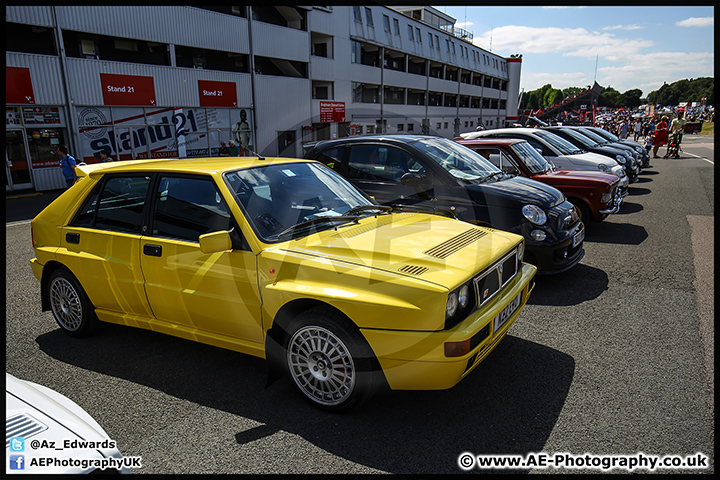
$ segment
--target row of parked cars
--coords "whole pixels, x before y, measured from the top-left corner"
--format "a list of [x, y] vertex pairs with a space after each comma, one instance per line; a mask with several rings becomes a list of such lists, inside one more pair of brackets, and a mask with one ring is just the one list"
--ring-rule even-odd
[[513, 129], [478, 132], [452, 140], [428, 136], [365, 136], [324, 141], [310, 147], [303, 159], [261, 157], [145, 160], [77, 166], [78, 181], [31, 222], [33, 248], [32, 271], [41, 284], [41, 305], [67, 334], [81, 338], [97, 332], [104, 322], [139, 327], [264, 358], [268, 365], [269, 382], [287, 376], [303, 398], [322, 410], [343, 411], [366, 401], [379, 389], [447, 389], [464, 379], [502, 340], [527, 303], [536, 273], [558, 273], [574, 267], [584, 256], [585, 224], [617, 213], [643, 162], [635, 146], [595, 140], [593, 153], [564, 139], [560, 132], [587, 135], [582, 129]]

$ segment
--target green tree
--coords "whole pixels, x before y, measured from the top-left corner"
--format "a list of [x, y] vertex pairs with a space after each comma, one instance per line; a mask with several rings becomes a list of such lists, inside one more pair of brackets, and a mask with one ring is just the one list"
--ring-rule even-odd
[[603, 106], [613, 108], [620, 108], [620, 93], [615, 89], [611, 87], [605, 87], [599, 97], [598, 102], [598, 106]]
[[582, 88], [578, 87], [569, 87], [562, 90], [563, 98], [569, 98], [574, 96], [583, 90]]
[[619, 99], [621, 105], [630, 109], [638, 107], [642, 104], [641, 99], [642, 91], [638, 89], [631, 89], [622, 94]]

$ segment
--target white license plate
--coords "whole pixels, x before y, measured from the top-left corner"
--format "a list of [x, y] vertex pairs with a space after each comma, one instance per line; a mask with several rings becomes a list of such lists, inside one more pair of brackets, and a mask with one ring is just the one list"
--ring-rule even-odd
[[582, 230], [574, 235], [573, 238], [572, 246], [573, 248], [580, 244], [584, 239], [585, 236], [585, 232], [584, 227]]
[[493, 333], [497, 332], [502, 326], [512, 315], [516, 311], [519, 306], [521, 302], [522, 292], [520, 292], [494, 319], [494, 326]]

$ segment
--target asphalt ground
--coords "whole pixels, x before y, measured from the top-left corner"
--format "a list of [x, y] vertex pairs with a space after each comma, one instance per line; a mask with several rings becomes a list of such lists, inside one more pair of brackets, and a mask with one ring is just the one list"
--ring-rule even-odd
[[[456, 387], [446, 391], [384, 393], [359, 410], [337, 416], [318, 411], [302, 402], [285, 379], [266, 388], [263, 360], [139, 329], [111, 325], [88, 339], [75, 339], [61, 333], [49, 312], [40, 312], [39, 284], [31, 273], [30, 218], [60, 191], [29, 197], [6, 196], [6, 366], [8, 373], [55, 389], [75, 401], [102, 425], [125, 456], [142, 456], [142, 466], [135, 474], [189, 473], [332, 474], [392, 473], [413, 475], [462, 473], [457, 461], [461, 453], [511, 455], [567, 452], [576, 455], [694, 455], [699, 452], [710, 458], [707, 470], [657, 470], [663, 473], [714, 473], [714, 138], [686, 134], [681, 159], [655, 159], [631, 190], [620, 213], [587, 227], [584, 258], [577, 267], [557, 276], [538, 276], [531, 298], [507, 337], [483, 363]], [[536, 467], [519, 470], [534, 473], [599, 473], [589, 469], [573, 470]]]

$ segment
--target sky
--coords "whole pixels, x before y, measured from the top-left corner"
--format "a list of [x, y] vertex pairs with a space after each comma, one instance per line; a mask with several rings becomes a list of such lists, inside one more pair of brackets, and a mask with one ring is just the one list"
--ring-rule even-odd
[[604, 88], [611, 87], [622, 93], [632, 89], [641, 89], [643, 97], [661, 87], [664, 82], [670, 84], [678, 80], [702, 77], [714, 77], [714, 8], [710, 6], [603, 6], [591, 7], [569, 6], [540, 7], [528, 6], [441, 6], [433, 7], [457, 20], [455, 26], [472, 32], [475, 45], [505, 57], [515, 54], [522, 54], [521, 91], [533, 91], [549, 83], [556, 89], [590, 86], [595, 81]]

